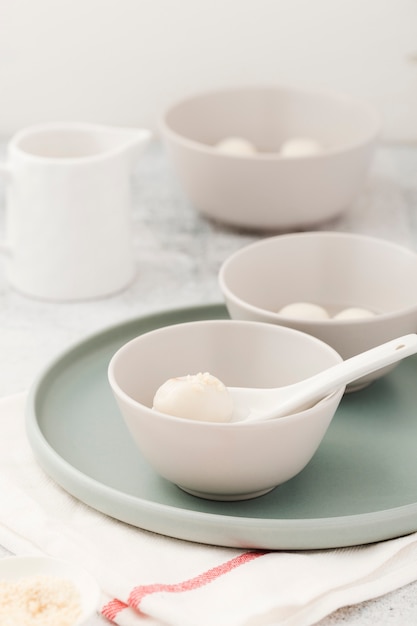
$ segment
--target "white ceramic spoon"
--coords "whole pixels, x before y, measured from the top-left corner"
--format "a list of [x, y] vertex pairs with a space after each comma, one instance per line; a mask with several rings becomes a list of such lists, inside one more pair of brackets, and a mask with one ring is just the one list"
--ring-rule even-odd
[[234, 420], [261, 421], [273, 419], [292, 414], [312, 406], [338, 388], [374, 371], [403, 359], [417, 352], [417, 334], [409, 334], [388, 342], [359, 354], [306, 379], [293, 384], [277, 388], [270, 388], [266, 389], [229, 387], [235, 406]]

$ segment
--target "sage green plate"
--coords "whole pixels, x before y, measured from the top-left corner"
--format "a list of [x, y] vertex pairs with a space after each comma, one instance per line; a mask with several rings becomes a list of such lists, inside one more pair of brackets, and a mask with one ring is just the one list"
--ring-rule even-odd
[[387, 376], [363, 390], [345, 396], [321, 446], [309, 465], [296, 477], [264, 496], [252, 500], [237, 502], [214, 502], [191, 496], [155, 474], [143, 459], [132, 442], [111, 393], [107, 380], [107, 368], [110, 358], [120, 346], [135, 336], [161, 326], [194, 320], [228, 318], [225, 306], [216, 305], [165, 312], [129, 321], [95, 335], [74, 346], [51, 364], [32, 387], [27, 406], [27, 433], [38, 462], [53, 479], [78, 499], [114, 518], [144, 529], [186, 540], [240, 548], [283, 549], [312, 549], [342, 547], [394, 538], [417, 530], [417, 357], [409, 357]]

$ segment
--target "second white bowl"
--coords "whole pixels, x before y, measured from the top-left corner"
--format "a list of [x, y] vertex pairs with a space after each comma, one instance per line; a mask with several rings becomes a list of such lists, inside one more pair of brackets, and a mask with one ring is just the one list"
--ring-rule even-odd
[[[260, 321], [293, 328], [310, 334], [329, 344], [345, 359], [390, 340], [417, 331], [417, 255], [414, 251], [386, 240], [359, 234], [328, 232], [310, 232], [284, 235], [263, 239], [238, 250], [225, 260], [219, 272], [219, 282], [230, 316], [234, 319]], [[332, 314], [350, 307], [364, 308], [374, 312], [375, 316], [359, 319], [296, 319], [279, 311], [283, 306], [298, 302], [307, 302], [324, 307]], [[391, 367], [374, 372], [350, 385], [349, 389], [359, 388], [390, 371]]]

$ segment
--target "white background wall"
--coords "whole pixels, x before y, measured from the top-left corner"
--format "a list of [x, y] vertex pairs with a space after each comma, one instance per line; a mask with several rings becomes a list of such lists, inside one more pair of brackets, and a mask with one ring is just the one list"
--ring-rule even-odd
[[0, 0], [0, 134], [10, 134], [20, 127], [35, 122], [67, 119], [155, 127], [158, 115], [170, 101], [189, 93], [217, 86], [277, 82], [335, 89], [369, 100], [382, 112], [386, 139], [405, 141], [417, 141], [417, 0]]

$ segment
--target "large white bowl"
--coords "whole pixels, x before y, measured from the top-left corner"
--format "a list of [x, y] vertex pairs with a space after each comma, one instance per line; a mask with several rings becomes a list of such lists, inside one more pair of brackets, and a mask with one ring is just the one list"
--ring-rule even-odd
[[[409, 249], [382, 239], [359, 234], [328, 232], [313, 232], [283, 235], [260, 240], [239, 250], [226, 259], [219, 272], [219, 282], [230, 315], [233, 319], [267, 322], [297, 329], [315, 336], [333, 347], [345, 359], [394, 338], [417, 331], [417, 254]], [[376, 313], [375, 317], [350, 320], [334, 320], [295, 319], [278, 313], [283, 306], [300, 301], [322, 305], [332, 313], [348, 307], [358, 307], [368, 309]], [[372, 373], [347, 387], [351, 390], [363, 386], [385, 374], [395, 366], [391, 366]]]
[[268, 324], [226, 320], [217, 320], [178, 324], [146, 333], [130, 341], [116, 352], [109, 365], [109, 382], [128, 428], [141, 454], [159, 474], [192, 494], [211, 499], [226, 500], [246, 499], [263, 494], [296, 475], [306, 466], [316, 451], [334, 415], [344, 391], [342, 387], [308, 410], [275, 420], [255, 423], [218, 423], [188, 420], [158, 412], [151, 408], [155, 391], [169, 378], [208, 371], [229, 386], [271, 387], [290, 384], [340, 362], [341, 358], [333, 349], [317, 339], [294, 330]]
[[[348, 208], [360, 192], [367, 174], [380, 128], [379, 115], [367, 104], [342, 95], [322, 91], [275, 86], [231, 88], [199, 94], [171, 105], [161, 118], [160, 126], [170, 160], [186, 194], [196, 209], [207, 216], [232, 225], [251, 229], [278, 230], [311, 226], [333, 217]], [[293, 158], [282, 157], [279, 152], [285, 141], [300, 136], [314, 139], [324, 147], [322, 154]], [[222, 153], [215, 147], [218, 142], [231, 135], [247, 139], [257, 147], [257, 153], [249, 156], [234, 156]]]

